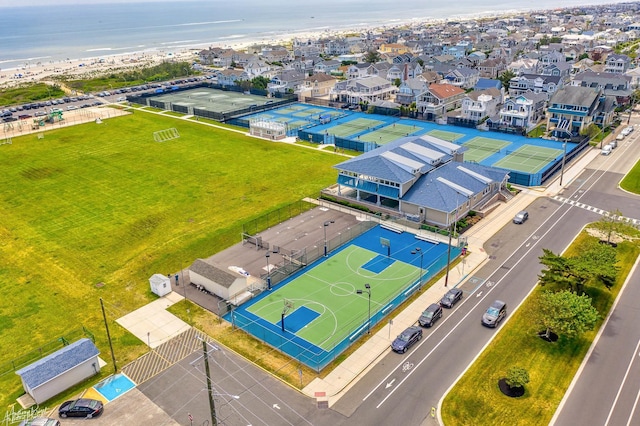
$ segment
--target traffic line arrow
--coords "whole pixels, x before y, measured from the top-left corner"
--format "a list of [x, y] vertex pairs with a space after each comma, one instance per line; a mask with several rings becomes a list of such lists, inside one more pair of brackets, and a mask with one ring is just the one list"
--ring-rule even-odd
[[481, 291], [477, 293], [476, 296], [477, 298], [481, 296], [482, 295], [482, 291]]
[[389, 387], [393, 386], [394, 383], [396, 379], [395, 378], [389, 382], [385, 385], [385, 389], [389, 388]]
[[280, 410], [280, 408], [278, 404], [276, 402], [274, 405], [273, 403], [273, 408]]

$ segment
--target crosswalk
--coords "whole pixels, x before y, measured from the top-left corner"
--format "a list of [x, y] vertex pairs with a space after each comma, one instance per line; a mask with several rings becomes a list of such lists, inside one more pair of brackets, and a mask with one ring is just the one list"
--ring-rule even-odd
[[[587, 210], [602, 215], [606, 215], [610, 213], [605, 210], [595, 207], [576, 201], [559, 196], [560, 195], [556, 195], [552, 197], [552, 198], [563, 203], [567, 204]], [[634, 226], [640, 225], [640, 220], [632, 218], [621, 216], [620, 219], [621, 221], [625, 221]]]

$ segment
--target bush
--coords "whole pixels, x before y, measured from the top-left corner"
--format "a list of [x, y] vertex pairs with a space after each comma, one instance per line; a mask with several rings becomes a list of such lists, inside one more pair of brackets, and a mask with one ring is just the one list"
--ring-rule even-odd
[[523, 368], [515, 366], [510, 368], [507, 372], [506, 381], [507, 385], [512, 388], [520, 388], [529, 383], [530, 379], [528, 372]]

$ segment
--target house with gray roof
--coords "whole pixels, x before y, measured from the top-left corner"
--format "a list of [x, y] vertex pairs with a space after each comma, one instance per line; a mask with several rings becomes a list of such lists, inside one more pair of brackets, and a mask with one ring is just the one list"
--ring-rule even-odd
[[393, 94], [397, 91], [397, 87], [384, 78], [372, 75], [366, 77], [337, 82], [331, 92], [331, 99], [335, 101], [354, 104], [365, 103], [369, 103], [378, 100], [390, 100]]
[[528, 91], [531, 91], [535, 93], [545, 93], [549, 99], [559, 88], [564, 86], [563, 79], [559, 76], [555, 76], [536, 74], [523, 74], [512, 78], [509, 82], [509, 95], [515, 97]]
[[547, 99], [546, 94], [540, 93], [536, 93], [529, 91], [517, 96], [506, 99], [496, 117], [490, 117], [487, 121], [487, 125], [489, 129], [504, 131], [510, 130], [516, 133], [525, 132], [530, 130], [537, 125], [540, 119], [544, 116]]
[[547, 112], [547, 129], [552, 131], [553, 136], [560, 138], [574, 137], [578, 135], [592, 123], [604, 128], [613, 121], [616, 102], [614, 98], [605, 96], [602, 89], [596, 87], [568, 86], [557, 91], [549, 101]]
[[632, 78], [628, 75], [623, 75], [615, 73], [597, 72], [589, 70], [580, 73], [574, 76], [572, 85], [579, 85], [583, 87], [601, 88], [605, 96], [610, 96], [615, 97], [616, 101], [620, 104], [628, 103], [632, 95], [633, 91], [631, 84]]
[[238, 267], [233, 271], [231, 270], [227, 271], [219, 268], [209, 263], [202, 259], [196, 259], [194, 263], [189, 268], [189, 276], [192, 284], [236, 305], [239, 305], [251, 297], [251, 293], [248, 290], [248, 285], [247, 280], [248, 274]]
[[90, 339], [83, 338], [66, 346], [51, 354], [15, 372], [21, 378], [24, 390], [32, 397], [37, 404], [41, 404], [73, 386], [98, 373], [101, 367], [98, 357], [100, 353], [98, 349]]
[[465, 147], [424, 134], [423, 136], [402, 138], [339, 164], [334, 167], [338, 170], [338, 197], [367, 207], [372, 210], [399, 216], [403, 216], [413, 221], [447, 227], [458, 217], [464, 216], [471, 210], [478, 210], [499, 197], [501, 192], [506, 186], [509, 175], [507, 171], [484, 166], [474, 163], [462, 163]]

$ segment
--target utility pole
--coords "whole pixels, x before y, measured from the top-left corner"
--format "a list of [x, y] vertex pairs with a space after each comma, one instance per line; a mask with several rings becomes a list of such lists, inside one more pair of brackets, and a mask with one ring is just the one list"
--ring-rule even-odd
[[217, 419], [215, 409], [215, 403], [213, 397], [211, 381], [209, 365], [208, 358], [207, 343], [205, 339], [202, 340], [203, 346], [203, 352], [205, 367], [206, 378], [208, 395], [211, 415], [212, 426], [217, 426]]
[[113, 349], [112, 342], [109, 330], [102, 297], [100, 300], [101, 308], [105, 325], [107, 336], [110, 348], [111, 355], [114, 368], [114, 373], [117, 373], [117, 367], [114, 353]]

